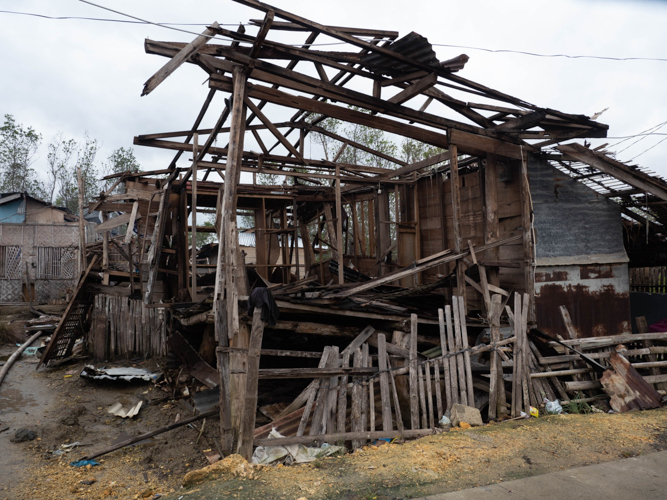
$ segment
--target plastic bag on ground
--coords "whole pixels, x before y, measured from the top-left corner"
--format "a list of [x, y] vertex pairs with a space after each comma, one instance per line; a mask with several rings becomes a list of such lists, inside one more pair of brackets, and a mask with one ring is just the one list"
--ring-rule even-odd
[[558, 400], [550, 401], [549, 402], [546, 398], [545, 401], [545, 410], [547, 414], [556, 415], [560, 414], [564, 411]]
[[[290, 463], [302, 463], [311, 462], [316, 460], [336, 453], [345, 448], [340, 446], [334, 446], [324, 443], [320, 448], [312, 447], [307, 447], [303, 445], [269, 446], [261, 446], [256, 448], [251, 459], [251, 463], [267, 465], [286, 457]], [[269, 438], [279, 438], [284, 437], [274, 428], [269, 435]]]

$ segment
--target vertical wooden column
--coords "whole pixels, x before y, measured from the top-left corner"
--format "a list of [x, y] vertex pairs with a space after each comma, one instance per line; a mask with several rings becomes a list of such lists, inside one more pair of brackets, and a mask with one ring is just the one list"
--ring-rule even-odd
[[196, 262], [197, 256], [197, 246], [196, 242], [197, 238], [197, 170], [198, 144], [198, 133], [194, 133], [193, 138], [193, 153], [192, 176], [192, 199], [191, 203], [192, 223], [192, 242], [191, 246], [192, 250], [192, 285], [191, 294], [192, 300], [196, 300], [197, 294], [197, 266]]
[[[485, 220], [484, 243], [487, 244], [496, 241], [500, 238], [498, 207], [498, 196], [499, 174], [497, 160], [495, 154], [487, 154], [484, 172], [484, 192]], [[487, 267], [487, 278], [489, 283], [495, 286], [499, 286], [499, 267]], [[491, 261], [500, 261], [500, 248], [496, 247], [486, 251], [485, 255], [485, 259]]]
[[524, 157], [521, 162], [520, 171], [521, 200], [523, 241], [525, 291], [529, 295], [530, 303], [530, 307], [528, 313], [528, 322], [532, 323], [536, 321], [535, 310], [534, 306], [535, 302], [534, 264], [533, 260], [534, 252], [534, 243], [532, 235], [532, 219], [533, 211], [527, 167], [527, 154], [523, 152]]
[[[189, 274], [188, 251], [187, 233], [188, 231], [187, 192], [186, 186], [181, 186], [179, 197], [179, 214], [178, 218], [180, 222], [176, 236], [177, 238], [177, 258], [179, 265], [178, 283], [179, 289], [178, 300], [185, 302], [185, 297], [187, 293]], [[146, 220], [144, 233], [147, 231], [148, 221], [148, 217]]]
[[[377, 234], [376, 239], [376, 259], [381, 259], [385, 254], [391, 245], [390, 221], [389, 200], [389, 193], [385, 188], [382, 192], [378, 191], [375, 196], [375, 201], [374, 205], [375, 211], [375, 226]], [[383, 262], [379, 262], [378, 267], [377, 276], [384, 276]], [[354, 244], [352, 248], [356, 248]]]
[[418, 382], [418, 360], [417, 356], [418, 316], [415, 314], [411, 314], [411, 327], [410, 346], [409, 369], [409, 389], [410, 399], [411, 421], [411, 429], [415, 430], [419, 428], [419, 405]]
[[79, 211], [79, 250], [80, 248], [79, 257], [80, 257], [79, 274], [81, 274], [87, 267], [86, 249], [85, 226], [85, 222], [83, 210], [84, 198], [84, 183], [82, 178], [81, 169], [77, 166], [78, 197]]
[[[214, 300], [216, 339], [221, 347], [229, 344], [233, 347], [248, 348], [249, 342], [249, 331], [239, 328], [238, 303], [238, 295], [236, 275], [239, 254], [236, 221], [237, 188], [240, 178], [241, 164], [243, 149], [246, 110], [244, 100], [247, 78], [246, 67], [235, 65], [232, 72], [233, 80], [232, 106], [229, 143], [225, 181], [218, 194], [223, 200], [218, 205], [216, 220], [220, 220], [219, 229], [219, 243]], [[219, 356], [221, 375], [221, 399], [221, 433], [224, 443], [223, 452], [228, 453], [233, 449], [232, 440], [234, 435], [238, 435], [245, 385], [245, 377], [240, 381], [238, 376], [231, 380], [231, 372], [238, 364], [245, 365], [245, 355], [242, 360], [228, 357], [228, 363], [224, 365], [225, 356]], [[224, 300], [223, 308], [217, 305]]]
[[[488, 416], [490, 420], [496, 419], [501, 413], [502, 402], [499, 397], [499, 385], [504, 383], [502, 376], [502, 367], [499, 355], [495, 347], [490, 353], [490, 374], [489, 397]], [[491, 299], [491, 306], [488, 317], [491, 331], [491, 344], [497, 344], [500, 340], [500, 318], [502, 311], [502, 297], [498, 294], [494, 294]]]
[[[462, 250], [461, 217], [460, 192], [460, 184], [458, 166], [458, 157], [457, 146], [452, 144], [450, 147], [450, 184], [452, 203], [452, 211], [453, 217], [452, 223], [454, 234], [454, 249], [457, 254]], [[464, 309], [467, 313], [466, 300], [466, 289], [465, 284], [464, 269], [459, 260], [456, 265], [457, 287], [456, 294], [464, 300]]]
[[343, 247], [342, 224], [342, 209], [341, 190], [340, 167], [337, 163], [336, 166], [336, 226], [338, 262], [338, 284], [344, 284], [344, 254]]
[[257, 410], [257, 398], [258, 380], [261, 346], [263, 337], [264, 323], [261, 319], [261, 308], [254, 308], [251, 333], [248, 350], [247, 375], [247, 381], [241, 425], [239, 433], [238, 450], [239, 455], [243, 456], [246, 460], [250, 461], [253, 450], [253, 437], [255, 426], [255, 418]]
[[[104, 231], [103, 236], [103, 251], [102, 268], [103, 272], [102, 283], [104, 285], [109, 285], [109, 276], [108, 272], [109, 264], [109, 231]], [[108, 216], [106, 212], [102, 212], [102, 221], [103, 223], [108, 220]]]

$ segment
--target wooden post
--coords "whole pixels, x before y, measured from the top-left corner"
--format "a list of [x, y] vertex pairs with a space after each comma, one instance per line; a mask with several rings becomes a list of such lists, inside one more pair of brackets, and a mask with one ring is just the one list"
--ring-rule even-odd
[[465, 310], [465, 302], [460, 296], [459, 299], [460, 324], [462, 347], [465, 351], [463, 355], [464, 359], [466, 374], [467, 393], [468, 393], [469, 406], [474, 407], [475, 405], [471, 366], [471, 358], [469, 350], [469, 344], [467, 332], [467, 328]]
[[[103, 248], [102, 269], [103, 273], [102, 282], [103, 285], [109, 285], [109, 276], [108, 272], [109, 264], [109, 231], [105, 231], [103, 234]], [[108, 216], [106, 212], [102, 212], [102, 219], [103, 223], [108, 220]]]
[[[438, 309], [441, 348], [443, 359], [443, 375], [445, 388], [446, 404], [446, 409], [450, 411], [452, 404], [452, 392], [450, 370], [450, 358], [444, 356], [448, 354], [446, 335], [444, 313], [443, 309]], [[437, 412], [442, 413], [440, 409]], [[438, 392], [439, 394], [439, 387]]]
[[192, 242], [191, 246], [192, 250], [191, 254], [192, 264], [192, 282], [191, 297], [193, 301], [197, 300], [197, 225], [197, 166], [198, 144], [198, 133], [194, 133], [193, 138], [193, 152], [192, 175], [192, 199], [191, 203], [192, 223]]
[[[452, 203], [452, 223], [453, 227], [455, 252], [460, 253], [462, 249], [461, 216], [460, 191], [460, 183], [458, 167], [458, 159], [457, 146], [452, 144], [450, 147], [450, 184]], [[464, 310], [467, 311], [465, 304], [465, 298], [466, 292], [464, 270], [459, 261], [456, 265], [457, 287], [456, 295], [463, 298], [464, 302]]]
[[[456, 362], [458, 369], [458, 381], [460, 393], [460, 403], [465, 406], [468, 406], [469, 402], [468, 397], [468, 387], [466, 377], [466, 368], [463, 354], [456, 354]], [[460, 320], [460, 312], [459, 303], [460, 297], [456, 296], [452, 296], [453, 308], [452, 306], [453, 312], [455, 335], [455, 352], [461, 352], [463, 349]]]
[[409, 369], [409, 388], [410, 398], [411, 420], [411, 429], [414, 430], [419, 429], [419, 422], [418, 367], [417, 351], [418, 317], [416, 314], [411, 314], [411, 327]]
[[[85, 226], [85, 222], [83, 210], [84, 200], [84, 184], [82, 176], [81, 169], [77, 167], [78, 194], [79, 214], [79, 246], [80, 250], [79, 255], [80, 258], [79, 273], [80, 274], [86, 269], [87, 265], [86, 249]], [[108, 241], [107, 243], [107, 258], [108, 256]], [[27, 291], [30, 295], [30, 290]]]
[[[444, 358], [449, 360], [451, 391], [452, 400], [447, 402], [447, 410], [451, 409], [452, 405], [460, 403], [460, 396], [458, 379], [457, 374], [457, 357], [456, 356], [449, 358]], [[445, 313], [447, 332], [447, 339], [449, 347], [449, 352], [456, 352], [455, 335], [452, 323], [451, 305], [445, 305]]]
[[382, 414], [383, 430], [388, 431], [392, 430], [392, 422], [391, 403], [389, 389], [389, 377], [387, 363], [386, 338], [383, 333], [378, 333], [377, 337], [378, 343], [378, 365], [380, 373], [380, 384], [381, 396]]
[[[500, 239], [498, 208], [498, 197], [499, 175], [498, 165], [496, 155], [489, 153], [486, 158], [486, 162], [484, 172], [484, 190], [485, 220], [484, 243], [487, 244]], [[499, 268], [490, 266], [487, 270], [487, 278], [489, 283], [495, 286], [499, 286]], [[486, 260], [497, 262], [500, 260], [500, 248], [496, 247], [487, 251], [485, 255]]]
[[343, 246], [342, 223], [342, 211], [341, 188], [340, 165], [336, 164], [336, 229], [337, 241], [336, 239], [338, 258], [338, 284], [344, 284], [344, 255]]
[[[248, 348], [249, 338], [247, 329], [239, 329], [238, 304], [238, 293], [236, 279], [236, 268], [238, 264], [238, 234], [236, 228], [236, 192], [240, 176], [246, 111], [244, 100], [247, 78], [245, 66], [234, 65], [233, 70], [233, 100], [231, 117], [228, 155], [225, 182], [217, 196], [222, 199], [216, 214], [216, 222], [220, 221], [219, 243], [214, 302], [224, 301], [226, 315], [221, 314], [222, 308], [214, 307], [215, 312], [216, 336], [220, 345], [223, 330], [228, 339], [232, 339], [231, 347]], [[239, 386], [246, 385], [235, 377], [229, 388], [231, 395], [223, 394], [226, 389], [221, 383], [221, 400], [229, 396], [231, 404], [231, 434], [237, 434], [240, 423], [240, 410], [243, 400], [243, 392]], [[230, 362], [229, 371], [243, 371], [244, 366], [237, 366], [238, 360]], [[229, 430], [224, 427], [223, 410], [221, 406], [221, 433], [224, 437]], [[226, 323], [223, 328], [222, 321]], [[226, 291], [226, 297], [222, 296]]]
[[522, 359], [522, 337], [521, 332], [522, 324], [521, 297], [519, 293], [515, 291], [514, 300], [514, 329], [515, 337], [513, 363], [512, 398], [512, 410], [511, 414], [513, 418], [518, 417], [520, 413], [522, 405]]
[[521, 194], [522, 222], [524, 263], [525, 292], [529, 294], [529, 302], [530, 306], [528, 316], [528, 322], [533, 324], [536, 320], [534, 305], [535, 301], [534, 264], [533, 260], [534, 254], [534, 244], [532, 234], [532, 220], [533, 212], [532, 201], [528, 176], [526, 153], [523, 152], [524, 157], [521, 162], [520, 176]]
[[247, 460], [250, 461], [253, 450], [253, 437], [255, 426], [255, 418], [257, 410], [257, 394], [260, 354], [264, 327], [264, 323], [261, 319], [261, 308], [254, 309], [247, 359], [247, 375], [245, 401], [239, 434], [238, 449], [238, 453]]
[[[500, 413], [500, 404], [498, 390], [499, 384], [503, 384], [502, 373], [502, 365], [497, 351], [494, 349], [490, 351], [490, 375], [489, 398], [488, 414], [489, 420], [496, 419]], [[489, 312], [489, 321], [491, 333], [490, 344], [495, 344], [500, 341], [500, 317], [502, 310], [502, 297], [498, 294], [494, 294], [491, 299], [491, 308]]]

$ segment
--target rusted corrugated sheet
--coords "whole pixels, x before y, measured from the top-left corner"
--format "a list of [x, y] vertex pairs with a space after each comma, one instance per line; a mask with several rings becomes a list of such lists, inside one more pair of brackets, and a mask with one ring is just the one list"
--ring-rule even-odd
[[662, 406], [662, 397], [631, 365], [626, 358], [618, 353], [612, 353], [608, 361], [614, 370], [607, 370], [601, 378], [601, 382], [605, 392], [611, 396], [610, 405], [613, 410], [619, 412], [624, 412], [636, 409], [647, 409], [658, 408]]
[[601, 265], [542, 266], [537, 268], [535, 274], [536, 304], [537, 321], [539, 328], [552, 335], [559, 335], [568, 338], [559, 308], [562, 304], [568, 309], [576, 331], [580, 337], [591, 337], [630, 333], [631, 329], [630, 316], [629, 285], [626, 264]]
[[[386, 48], [423, 64], [438, 66], [439, 62], [431, 45], [426, 38], [414, 32], [412, 32], [407, 35], [385, 47]], [[395, 76], [416, 71], [413, 66], [391, 59], [384, 55], [376, 53], [372, 53], [362, 57], [362, 64], [372, 71], [383, 74], [387, 76]]]

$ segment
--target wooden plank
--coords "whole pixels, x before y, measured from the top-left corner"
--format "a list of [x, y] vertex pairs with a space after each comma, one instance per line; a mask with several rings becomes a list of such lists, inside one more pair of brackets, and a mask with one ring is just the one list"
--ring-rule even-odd
[[460, 308], [459, 303], [460, 297], [456, 296], [452, 296], [452, 306], [454, 323], [455, 341], [455, 349], [459, 354], [456, 355], [456, 359], [458, 370], [458, 380], [460, 395], [460, 403], [465, 406], [469, 406], [468, 387], [466, 372], [466, 366], [464, 356], [462, 352], [463, 348], [462, 331], [461, 333]]
[[216, 34], [215, 28], [219, 27], [218, 23], [214, 22], [211, 26], [206, 29], [196, 38], [186, 46], [144, 83], [144, 87], [141, 95], [144, 96], [151, 92], [163, 81], [202, 47]]
[[389, 99], [388, 102], [398, 104], [402, 104], [432, 87], [437, 83], [437, 76], [435, 73], [431, 73], [410, 85], [402, 91]]
[[[361, 415], [362, 399], [365, 399], [365, 393], [358, 377], [354, 381], [352, 393], [351, 428], [352, 432], [360, 432], [362, 428], [362, 420]], [[353, 362], [353, 367], [358, 368], [362, 366], [362, 352], [360, 348], [358, 348], [354, 351]], [[352, 447], [355, 449], [361, 447], [364, 441], [358, 440], [352, 440]]]
[[386, 357], [391, 383], [394, 407], [395, 416], [398, 430], [402, 433], [404, 429], [399, 399], [396, 386], [394, 373], [391, 364], [388, 353]]
[[[297, 431], [297, 436], [303, 436], [307, 426], [310, 415], [321, 381], [319, 378], [313, 381], [302, 394], [307, 393], [306, 405]], [[331, 350], [330, 346], [325, 347], [317, 367], [322, 368], [326, 367]], [[292, 405], [290, 405], [290, 409], [292, 409]], [[293, 408], [293, 411], [298, 408]]]
[[426, 395], [428, 415], [429, 427], [434, 429], [435, 425], [433, 410], [433, 391], [432, 386], [431, 367], [432, 363], [428, 360], [424, 365], [426, 388]]
[[128, 223], [126, 235], [124, 240], [125, 244], [130, 244], [134, 230], [135, 221], [137, 220], [138, 210], [139, 206], [139, 202], [136, 200], [132, 206], [132, 209]]
[[[458, 151], [456, 145], [450, 145], [449, 149], [451, 154], [450, 167], [450, 183], [452, 211], [452, 223], [454, 246], [454, 250], [457, 255], [462, 252], [461, 213], [460, 180], [458, 166]], [[464, 302], [464, 310], [467, 310], [465, 306], [465, 295], [466, 293], [464, 268], [457, 261], [456, 268], [456, 276], [457, 280], [456, 295], [463, 298]], [[456, 318], [456, 307], [455, 310], [454, 308]]]
[[132, 214], [126, 213], [113, 218], [107, 220], [100, 224], [96, 226], [96, 232], [101, 233], [109, 231], [113, 229], [129, 222]]
[[[336, 418], [338, 398], [338, 385], [339, 380], [337, 376], [332, 376], [329, 381], [329, 386], [327, 394], [327, 398], [325, 416], [325, 432], [330, 432], [336, 430]], [[333, 368], [341, 368], [342, 361], [339, 355], [339, 350], [338, 346], [333, 346], [333, 355], [334, 357], [331, 364]]]
[[[396, 281], [401, 279], [447, 263], [456, 261], [469, 256], [469, 250], [463, 250], [462, 252], [451, 255], [446, 255], [417, 267], [409, 266], [397, 272], [392, 273], [349, 289], [340, 293], [332, 294], [332, 296], [343, 298], [375, 288], [378, 286]], [[482, 246], [477, 248], [477, 254], [489, 249], [518, 241], [522, 239], [522, 235], [517, 235]], [[462, 278], [462, 282], [466, 281]]]
[[[450, 369], [450, 357], [443, 357], [443, 375], [445, 391], [445, 402], [446, 410], [450, 410], [453, 403], [452, 390], [452, 381]], [[444, 310], [440, 308], [438, 310], [440, 342], [442, 356], [446, 356], [449, 351], [447, 347], [447, 335], [445, 327]], [[441, 417], [443, 415], [442, 408], [439, 407], [438, 413]], [[437, 391], [438, 395], [440, 393], [439, 386]], [[436, 364], [436, 372], [439, 371]]]
[[278, 129], [250, 99], [249, 97], [245, 97], [245, 102], [251, 112], [257, 116], [283, 146], [296, 158], [308, 165], [308, 163], [293, 146], [291, 143]]
[[414, 430], [419, 429], [419, 416], [418, 371], [417, 346], [417, 333], [418, 326], [416, 314], [411, 314], [410, 354], [409, 365], [409, 389], [410, 399], [411, 421], [411, 429]]
[[380, 385], [382, 414], [383, 430], [388, 431], [392, 430], [392, 422], [391, 399], [389, 388], [389, 378], [387, 362], [386, 339], [385, 335], [379, 332], [378, 337], [378, 366], [380, 374]]
[[418, 364], [418, 376], [419, 398], [421, 413], [421, 424], [422, 428], [428, 428], [428, 423], [427, 408], [425, 386], [424, 364]]
[[338, 284], [344, 284], [344, 258], [343, 243], [342, 220], [343, 219], [342, 212], [341, 187], [340, 170], [340, 165], [336, 164], [335, 200], [336, 206], [336, 236], [338, 260]]
[[253, 436], [255, 428], [255, 420], [257, 409], [257, 399], [258, 377], [260, 358], [260, 353], [264, 328], [264, 323], [261, 319], [261, 308], [255, 308], [253, 315], [253, 320], [247, 358], [247, 370], [246, 391], [238, 443], [238, 453], [248, 461], [252, 458], [253, 448]]
[[[345, 375], [341, 377], [338, 399], [338, 409], [337, 432], [342, 433], [346, 432], [347, 414], [348, 376]], [[346, 352], [345, 349], [342, 353], [342, 363], [341, 368], [345, 369], [345, 368], [349, 367], [351, 351]]]
[[[488, 414], [489, 420], [494, 420], [500, 415], [502, 403], [500, 396], [499, 386], [504, 383], [502, 376], [502, 367], [498, 352], [495, 348], [490, 354], [490, 374]], [[500, 340], [500, 318], [502, 311], [502, 300], [500, 294], [494, 294], [491, 300], [491, 308], [489, 312], [489, 320], [491, 335], [491, 344], [497, 344]]]
[[[375, 431], [376, 425], [376, 411], [374, 389], [375, 378], [364, 379], [362, 386], [363, 386], [363, 394], [368, 394], [368, 398], [362, 398], [361, 431], [365, 430], [365, 425], [366, 417], [368, 416], [370, 431]], [[362, 366], [367, 367], [372, 366], [372, 359], [369, 354], [368, 344], [364, 344], [363, 349]]]
[[[459, 404], [461, 400], [460, 397], [459, 385], [457, 373], [457, 357], [445, 357], [444, 359], [449, 361], [451, 390], [451, 399], [447, 403], [447, 409], [450, 410], [453, 404]], [[455, 334], [452, 322], [452, 309], [450, 305], [445, 305], [445, 312], [446, 324], [447, 330], [448, 352], [456, 352]], [[444, 351], [442, 356], [445, 356]]]
[[369, 325], [363, 331], [343, 350], [341, 354], [351, 353], [355, 352], [357, 348], [361, 347], [361, 345], [369, 339], [369, 337], [376, 331], [373, 327]]
[[[522, 367], [522, 388], [524, 404], [524, 411], [529, 415], [531, 403], [529, 395], [530, 382], [529, 351], [527, 334], [530, 304], [530, 297], [528, 293], [524, 293], [522, 302], [521, 341], [522, 355], [521, 359]], [[534, 404], [538, 404], [536, 400]]]
[[437, 358], [433, 360], [434, 376], [434, 387], [436, 399], [436, 418], [438, 422], [442, 415], [444, 415], [443, 409], [442, 398], [442, 389], [440, 383], [440, 368], [439, 361]]

